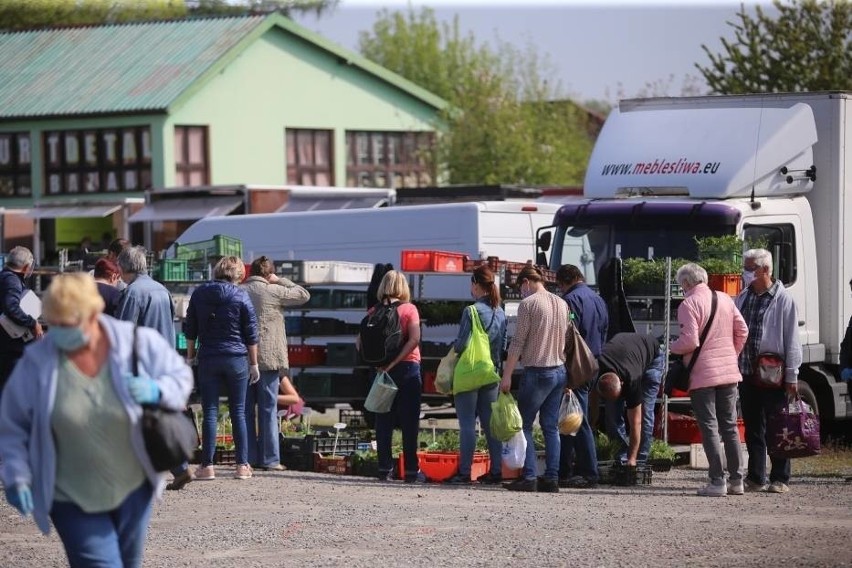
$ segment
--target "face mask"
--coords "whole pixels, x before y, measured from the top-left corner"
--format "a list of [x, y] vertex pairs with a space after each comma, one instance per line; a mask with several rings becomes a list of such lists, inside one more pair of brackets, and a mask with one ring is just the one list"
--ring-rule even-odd
[[82, 328], [75, 326], [52, 326], [48, 334], [52, 339], [58, 349], [67, 352], [74, 352], [88, 344], [89, 340], [89, 336], [83, 332]]
[[743, 284], [745, 288], [748, 288], [755, 279], [755, 270], [744, 270], [742, 276]]

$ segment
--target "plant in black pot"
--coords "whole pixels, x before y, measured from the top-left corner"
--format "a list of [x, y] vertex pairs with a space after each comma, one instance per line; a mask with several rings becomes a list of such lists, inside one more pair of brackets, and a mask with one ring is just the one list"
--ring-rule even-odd
[[654, 439], [651, 444], [648, 461], [653, 471], [662, 472], [669, 471], [677, 459], [677, 455], [672, 447], [662, 440]]

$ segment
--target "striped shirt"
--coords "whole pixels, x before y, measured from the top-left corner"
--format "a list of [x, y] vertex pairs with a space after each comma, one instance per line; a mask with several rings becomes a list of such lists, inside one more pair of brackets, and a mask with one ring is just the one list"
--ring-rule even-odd
[[554, 367], [564, 364], [565, 337], [568, 327], [569, 316], [567, 303], [555, 294], [543, 290], [527, 297], [518, 305], [517, 326], [509, 348], [509, 353], [518, 356], [524, 367]]
[[763, 334], [763, 324], [766, 311], [779, 288], [779, 282], [777, 279], [768, 289], [761, 294], [757, 294], [749, 287], [740, 309], [749, 331], [747, 341], [739, 357], [739, 367], [742, 374], [747, 377], [753, 373], [753, 363], [759, 355], [758, 351]]

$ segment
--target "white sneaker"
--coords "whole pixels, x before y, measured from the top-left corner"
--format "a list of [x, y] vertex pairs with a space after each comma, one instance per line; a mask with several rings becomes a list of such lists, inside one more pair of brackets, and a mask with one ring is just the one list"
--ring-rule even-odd
[[712, 497], [723, 497], [727, 495], [727, 489], [725, 484], [717, 485], [710, 483], [698, 489], [697, 495], [701, 496]]
[[209, 466], [200, 467], [195, 470], [195, 480], [200, 481], [207, 481], [215, 479], [215, 471], [213, 465], [207, 465]]
[[762, 492], [766, 491], [767, 487], [765, 484], [760, 484], [751, 480], [747, 478], [744, 481], [744, 488], [746, 492]]
[[252, 471], [251, 467], [247, 464], [241, 464], [236, 467], [234, 478], [242, 480], [250, 479], [252, 476]]
[[790, 491], [789, 487], [784, 483], [779, 481], [775, 481], [770, 484], [766, 491], [770, 493], [776, 493], [780, 494], [787, 493]]
[[727, 483], [727, 495], [743, 495], [745, 491], [743, 479], [733, 481]]

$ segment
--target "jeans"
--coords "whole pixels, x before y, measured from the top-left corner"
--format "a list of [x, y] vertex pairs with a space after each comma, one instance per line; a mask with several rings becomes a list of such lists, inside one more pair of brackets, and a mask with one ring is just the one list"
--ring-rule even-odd
[[476, 421], [477, 415], [488, 444], [490, 461], [490, 473], [498, 477], [502, 475], [502, 442], [492, 437], [490, 431], [491, 404], [497, 400], [499, 383], [494, 383], [472, 391], [456, 394], [454, 400], [460, 431], [460, 462], [458, 472], [460, 476], [470, 478], [476, 442]]
[[[738, 393], [737, 384], [731, 384], [713, 387], [694, 389], [689, 392], [693, 410], [701, 433], [703, 447], [708, 460], [710, 483], [721, 486], [725, 484], [725, 464], [731, 481], [738, 481], [742, 479], [741, 450], [737, 425], [737, 410], [736, 405]], [[724, 459], [721, 449], [724, 445]]]
[[422, 387], [419, 363], [403, 361], [393, 367], [389, 374], [399, 389], [395, 397], [390, 412], [376, 414], [375, 425], [379, 476], [384, 477], [393, 471], [392, 440], [393, 430], [398, 422], [402, 431], [405, 471], [400, 473], [407, 480], [415, 479], [419, 471], [419, 464], [417, 455]]
[[554, 481], [558, 479], [560, 455], [560, 441], [558, 429], [558, 412], [567, 379], [565, 367], [561, 365], [554, 367], [525, 367], [517, 395], [517, 400], [523, 423], [523, 430], [527, 443], [526, 457], [522, 475], [526, 479], [537, 479], [537, 462], [532, 431], [533, 423], [537, 413], [539, 417], [539, 423], [543, 433], [545, 446], [545, 461], [546, 465], [544, 477]]
[[[661, 379], [665, 364], [665, 356], [664, 351], [660, 350], [649, 366], [644, 372], [641, 379], [642, 399], [642, 428], [637, 462], [647, 462], [653, 436], [656, 401], [660, 391]], [[626, 429], [625, 420], [625, 399], [621, 397], [615, 401], [607, 401], [606, 406], [606, 421], [608, 435], [619, 441], [621, 447], [615, 457], [616, 461], [623, 462], [627, 461], [627, 453], [629, 440]]]
[[227, 388], [229, 413], [232, 425], [237, 465], [248, 464], [246, 417], [245, 419], [245, 403], [248, 380], [248, 361], [247, 356], [217, 356], [205, 357], [199, 360], [199, 383], [201, 394], [203, 414], [202, 437], [202, 466], [212, 465], [216, 445], [217, 425], [220, 387], [223, 382]]
[[246, 415], [248, 450], [248, 457], [249, 463], [262, 466], [274, 466], [280, 464], [280, 449], [278, 433], [279, 429], [277, 415], [277, 399], [280, 383], [279, 370], [261, 371], [259, 381], [253, 385], [248, 385], [246, 400]]
[[594, 433], [588, 419], [588, 399], [591, 385], [587, 384], [581, 388], [573, 390], [583, 411], [583, 420], [579, 431], [574, 436], [566, 435], [560, 435], [561, 442], [559, 476], [561, 478], [568, 478], [574, 475], [579, 475], [590, 481], [597, 481], [599, 477]]
[[152, 508], [153, 489], [149, 482], [145, 482], [128, 495], [116, 509], [100, 513], [87, 513], [74, 503], [54, 501], [50, 514], [54, 526], [64, 546], [71, 568], [135, 568], [141, 566], [149, 520]]
[[[744, 376], [744, 382], [740, 384], [740, 391], [741, 407], [745, 428], [746, 445], [748, 453], [748, 465], [746, 478], [761, 485], [766, 484], [766, 457], [767, 453], [766, 430], [766, 421], [768, 415], [777, 411], [787, 402], [785, 389], [765, 389], [753, 386], [747, 383], [749, 379]], [[779, 481], [785, 484], [789, 482], [791, 474], [791, 460], [784, 458], [770, 457], [771, 465], [769, 483]]]

